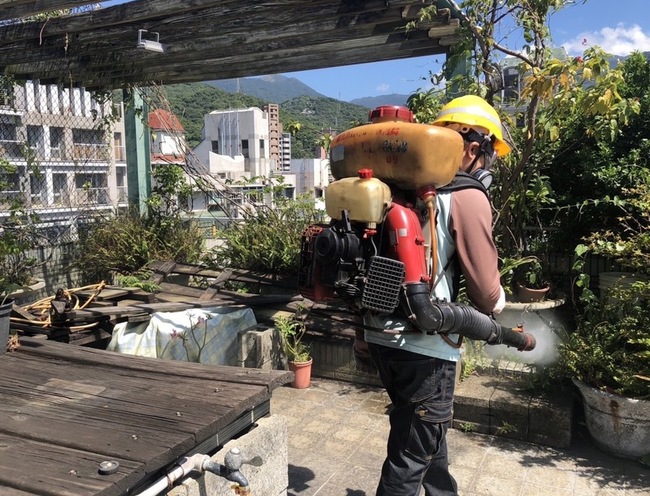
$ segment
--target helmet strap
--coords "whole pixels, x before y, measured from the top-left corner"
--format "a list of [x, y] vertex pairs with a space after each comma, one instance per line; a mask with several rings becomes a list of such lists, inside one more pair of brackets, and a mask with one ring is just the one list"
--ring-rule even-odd
[[474, 177], [480, 181], [485, 186], [486, 190], [491, 186], [493, 179], [492, 167], [495, 156], [495, 152], [493, 146], [490, 136], [481, 134], [473, 130], [468, 131], [470, 132], [462, 133], [461, 134], [467, 143], [479, 142], [479, 150], [469, 167], [467, 171], [472, 171], [478, 160], [482, 155], [484, 159], [483, 166], [469, 173]]

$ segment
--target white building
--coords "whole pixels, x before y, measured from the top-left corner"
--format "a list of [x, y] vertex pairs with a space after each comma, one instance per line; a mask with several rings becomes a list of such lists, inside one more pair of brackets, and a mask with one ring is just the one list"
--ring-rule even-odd
[[200, 161], [209, 167], [209, 172], [223, 179], [235, 182], [243, 180], [250, 180], [257, 177], [269, 177], [273, 168], [270, 160], [269, 139], [269, 126], [268, 115], [260, 109], [255, 107], [241, 110], [214, 111], [204, 116], [203, 141], [194, 149], [194, 153]]
[[[277, 143], [277, 137], [270, 138], [278, 130], [277, 113], [277, 106], [273, 105], [270, 111], [253, 107], [246, 109], [214, 111], [204, 116], [203, 140], [193, 151], [194, 155], [206, 168], [208, 174], [221, 180], [223, 184], [228, 186], [230, 198], [226, 201], [231, 202], [233, 192], [248, 196], [255, 203], [263, 203], [268, 204], [272, 201], [269, 195], [264, 195], [263, 190], [272, 183], [277, 184], [274, 180], [279, 174], [278, 163], [279, 149], [277, 145], [271, 146], [272, 142]], [[195, 201], [195, 208], [210, 210], [212, 206], [219, 207], [224, 203], [218, 187], [213, 195], [208, 194], [205, 205]], [[293, 198], [295, 193], [296, 180], [292, 173], [281, 172], [286, 185], [285, 194]]]
[[43, 85], [36, 81], [28, 81], [24, 84], [0, 88], [0, 156], [9, 166], [2, 169], [2, 181], [5, 185], [0, 202], [0, 216], [9, 215], [10, 202], [18, 198], [27, 211], [38, 215], [41, 227], [75, 237], [78, 219], [91, 215], [93, 211], [106, 210], [117, 206], [118, 197], [113, 150], [109, 143], [110, 132], [97, 126], [110, 112], [110, 102], [99, 104], [84, 88], [66, 88], [55, 85]]
[[309, 194], [315, 198], [322, 198], [324, 190], [330, 182], [330, 175], [329, 160], [324, 158], [312, 158], [308, 159], [292, 159], [290, 163], [290, 171], [296, 178], [296, 195]]

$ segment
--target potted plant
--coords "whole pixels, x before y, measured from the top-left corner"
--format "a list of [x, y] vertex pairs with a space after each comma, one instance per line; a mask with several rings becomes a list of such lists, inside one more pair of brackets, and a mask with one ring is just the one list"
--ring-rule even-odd
[[618, 456], [636, 458], [650, 456], [650, 282], [639, 282], [627, 287], [617, 285], [599, 298], [585, 288], [582, 297], [584, 307], [578, 317], [577, 327], [559, 346], [559, 368], [571, 378], [582, 395], [586, 422], [590, 434], [598, 446]]
[[550, 290], [550, 284], [545, 274], [542, 263], [538, 257], [534, 256], [527, 257], [528, 262], [519, 266], [515, 271], [515, 288], [518, 302], [529, 303], [543, 301], [547, 296]]
[[[19, 295], [44, 287], [44, 282], [34, 280], [33, 272], [38, 260], [30, 254], [30, 250], [37, 246], [37, 231], [35, 225], [35, 217], [24, 210], [20, 198], [7, 197], [3, 195], [0, 199], [0, 353], [4, 353], [9, 334], [10, 316], [14, 301]], [[3, 179], [5, 175], [15, 172], [15, 168], [8, 162], [0, 157], [0, 191], [5, 191], [9, 189], [7, 184]]]
[[533, 279], [532, 274], [535, 274], [535, 280], [548, 281], [544, 270], [545, 264], [535, 255], [518, 255], [509, 257], [505, 256], [500, 259], [500, 270], [502, 287], [506, 293], [506, 301], [505, 306], [501, 312], [495, 316], [495, 320], [502, 325], [512, 328], [523, 326], [526, 331], [533, 333], [538, 341], [549, 346], [538, 346], [535, 350], [523, 354], [509, 347], [485, 347], [485, 353], [493, 359], [523, 362], [530, 364], [545, 365], [555, 360], [555, 346], [559, 341], [559, 331], [564, 327], [566, 318], [561, 308], [566, 301], [564, 295], [549, 288], [542, 292], [544, 296], [539, 300], [523, 294], [519, 287], [529, 274], [529, 280]]
[[[582, 395], [587, 428], [598, 446], [617, 455], [630, 458], [650, 457], [650, 282], [646, 279], [650, 272], [650, 219], [649, 184], [628, 190], [617, 202], [623, 214], [618, 218], [619, 230], [610, 229], [594, 232], [586, 240], [588, 244], [576, 246], [577, 259], [574, 268], [580, 272], [575, 285], [581, 289], [576, 328], [559, 347], [559, 366], [574, 382]], [[597, 296], [590, 289], [590, 275], [582, 273], [585, 256], [591, 252], [611, 258], [624, 270], [629, 270], [641, 276], [638, 281], [631, 283], [620, 281]]]
[[311, 366], [313, 361], [310, 355], [310, 349], [309, 344], [303, 341], [306, 331], [306, 327], [303, 319], [297, 314], [291, 315], [279, 315], [274, 320], [275, 328], [280, 334], [290, 370], [294, 373], [294, 379], [291, 386], [302, 389], [309, 387], [311, 376]]

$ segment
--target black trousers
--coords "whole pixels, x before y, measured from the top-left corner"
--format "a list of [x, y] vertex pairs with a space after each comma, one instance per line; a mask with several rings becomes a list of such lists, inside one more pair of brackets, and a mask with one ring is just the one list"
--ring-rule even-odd
[[387, 457], [383, 465], [376, 496], [418, 496], [423, 487], [427, 496], [457, 495], [457, 484], [449, 470], [446, 435], [452, 416], [456, 363], [369, 343], [370, 353], [376, 365], [383, 384], [393, 404], [390, 414], [390, 430], [387, 447]]

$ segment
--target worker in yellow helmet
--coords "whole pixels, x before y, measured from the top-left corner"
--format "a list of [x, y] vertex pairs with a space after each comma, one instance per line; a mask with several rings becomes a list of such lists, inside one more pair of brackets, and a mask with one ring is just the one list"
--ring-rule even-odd
[[[454, 99], [442, 108], [432, 124], [437, 126], [450, 128], [460, 133], [466, 144], [465, 158], [471, 156], [471, 160], [461, 164], [461, 170], [473, 175], [484, 183], [486, 188], [490, 186], [492, 179], [492, 169], [495, 158], [504, 156], [511, 152], [511, 148], [504, 139], [501, 121], [495, 109], [482, 98], [474, 95], [468, 95]], [[478, 163], [481, 158], [483, 163]]]
[[[448, 468], [446, 433], [451, 421], [457, 362], [460, 357], [460, 344], [447, 336], [404, 331], [413, 330], [407, 317], [396, 314], [375, 316], [369, 313], [364, 319], [364, 325], [394, 331], [390, 333], [366, 331], [364, 341], [355, 340], [355, 357], [359, 362], [363, 357], [360, 352], [364, 344], [392, 402], [387, 451], [376, 496], [418, 496], [423, 487], [426, 496], [457, 495], [457, 485]], [[458, 296], [460, 275], [464, 276], [467, 295], [475, 308], [486, 314], [499, 314], [505, 305], [505, 296], [500, 279], [497, 250], [493, 242], [491, 208], [487, 190], [492, 178], [492, 166], [496, 157], [510, 153], [510, 146], [504, 141], [500, 118], [494, 108], [479, 96], [463, 96], [453, 100], [443, 107], [432, 124], [449, 128], [459, 132], [465, 143], [458, 174], [448, 186], [438, 189], [436, 197], [437, 218], [436, 227], [438, 264], [428, 266], [438, 266], [429, 296], [433, 300], [454, 302]], [[425, 217], [422, 228], [427, 245], [432, 241], [426, 238], [431, 220]]]

